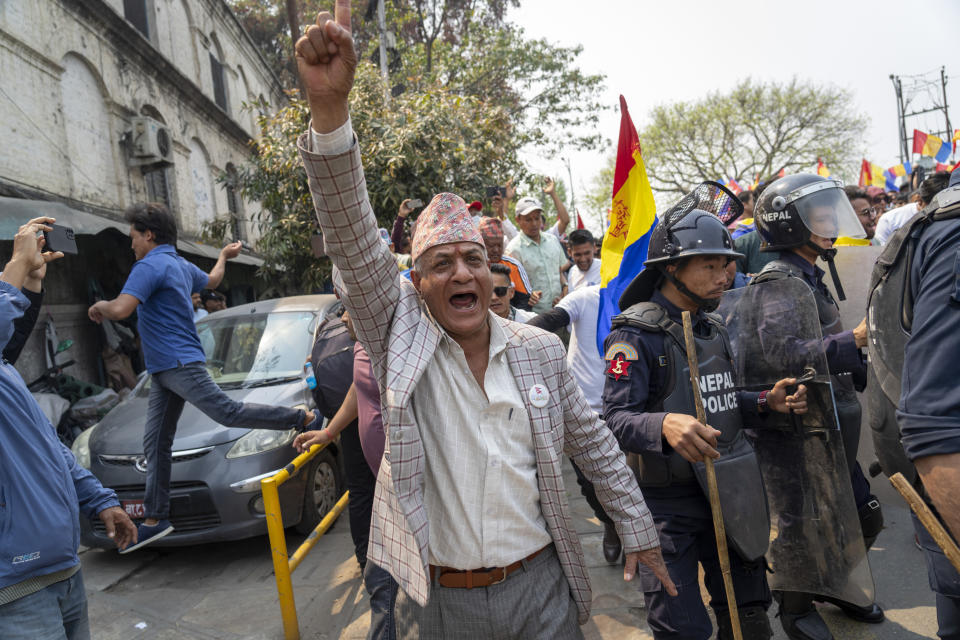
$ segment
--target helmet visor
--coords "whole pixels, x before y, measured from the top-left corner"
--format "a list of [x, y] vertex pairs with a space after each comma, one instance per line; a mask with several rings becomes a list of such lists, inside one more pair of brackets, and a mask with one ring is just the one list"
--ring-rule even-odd
[[793, 202], [796, 212], [803, 223], [811, 233], [822, 237], [834, 239], [841, 236], [853, 238], [865, 238], [866, 234], [856, 214], [845, 193], [841, 188], [833, 187], [818, 190], [812, 193], [802, 195]]

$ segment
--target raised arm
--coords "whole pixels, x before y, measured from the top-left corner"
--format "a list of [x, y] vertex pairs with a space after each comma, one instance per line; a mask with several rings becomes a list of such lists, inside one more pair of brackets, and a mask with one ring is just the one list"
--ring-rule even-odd
[[242, 247], [241, 242], [235, 242], [225, 245], [220, 253], [217, 261], [215, 265], [208, 275], [207, 289], [216, 289], [222, 281], [225, 273], [225, 266], [227, 261], [238, 256]]
[[400, 296], [399, 272], [392, 254], [380, 240], [375, 216], [369, 201], [358, 148], [349, 121], [348, 99], [353, 84], [357, 58], [350, 30], [350, 0], [336, 0], [335, 18], [328, 12], [321, 12], [296, 45], [297, 62], [302, 85], [306, 92], [312, 117], [311, 130], [300, 137], [298, 147], [304, 164], [328, 255], [339, 270], [343, 283], [342, 298], [354, 320], [358, 337], [374, 361], [384, 354], [391, 321]]
[[551, 197], [557, 212], [557, 231], [558, 235], [564, 234], [569, 224], [570, 218], [568, 211], [556, 191], [555, 183], [552, 178], [547, 177], [543, 190], [544, 192]]

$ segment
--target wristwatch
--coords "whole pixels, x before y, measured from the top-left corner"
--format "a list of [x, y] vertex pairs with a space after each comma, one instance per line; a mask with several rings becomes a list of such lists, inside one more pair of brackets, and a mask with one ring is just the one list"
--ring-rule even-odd
[[769, 411], [768, 406], [767, 400], [768, 390], [764, 390], [759, 393], [757, 400], [757, 407], [758, 413], [764, 413]]

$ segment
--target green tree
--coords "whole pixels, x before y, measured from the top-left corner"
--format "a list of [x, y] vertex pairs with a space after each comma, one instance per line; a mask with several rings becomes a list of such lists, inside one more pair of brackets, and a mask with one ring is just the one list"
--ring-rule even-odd
[[[390, 86], [398, 93], [422, 93], [440, 85], [457, 95], [473, 97], [508, 111], [511, 148], [529, 147], [546, 156], [553, 156], [563, 148], [593, 149], [607, 142], [598, 132], [599, 114], [609, 107], [600, 100], [605, 78], [601, 75], [583, 73], [576, 65], [581, 47], [564, 47], [526, 37], [522, 29], [508, 21], [508, 9], [518, 5], [518, 0], [387, 0], [386, 13]], [[292, 45], [283, 1], [265, 3], [260, 0], [227, 0], [285, 86], [297, 86]], [[379, 34], [375, 17], [375, 1], [353, 0], [352, 27], [359, 57], [379, 64]], [[313, 22], [319, 9], [329, 9], [330, 0], [298, 0], [298, 18], [301, 28]]]
[[756, 176], [772, 176], [782, 169], [787, 172], [812, 171], [818, 157], [823, 158], [832, 171], [849, 177], [862, 151], [867, 118], [856, 111], [849, 90], [804, 83], [795, 78], [786, 83], [742, 81], [727, 93], [714, 92], [699, 100], [661, 105], [651, 111], [649, 125], [639, 133], [652, 189], [669, 194], [684, 193], [701, 181], [734, 178], [751, 183]]
[[[453, 191], [468, 200], [482, 198], [485, 186], [502, 182], [496, 177], [521, 174], [521, 167], [509, 142], [509, 114], [503, 109], [437, 86], [425, 93], [405, 93], [385, 105], [378, 70], [368, 62], [360, 63], [351, 97], [351, 120], [359, 142], [370, 200], [381, 226], [391, 228], [401, 201], [405, 198], [419, 198], [426, 203], [436, 192]], [[310, 242], [317, 229], [306, 177], [296, 149], [296, 138], [307, 130], [309, 115], [304, 103], [292, 95], [290, 105], [271, 116], [260, 117], [260, 137], [252, 163], [238, 169], [237, 181], [245, 198], [261, 202], [259, 251], [266, 261], [262, 274], [282, 290], [290, 293], [316, 290], [329, 275], [329, 261], [313, 259]], [[215, 224], [208, 231], [216, 232]]]

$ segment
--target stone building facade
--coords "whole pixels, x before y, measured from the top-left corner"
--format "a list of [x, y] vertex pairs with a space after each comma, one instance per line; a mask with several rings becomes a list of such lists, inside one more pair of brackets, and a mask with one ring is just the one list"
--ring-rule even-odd
[[[217, 217], [228, 219], [228, 237], [245, 240], [255, 248], [257, 203], [243, 201], [232, 187], [216, 180], [249, 160], [258, 110], [282, 104], [285, 99], [281, 86], [224, 0], [0, 0], [0, 205], [0, 258], [5, 254], [17, 222], [28, 212], [48, 213], [85, 229], [80, 255], [54, 264], [48, 276], [46, 303], [62, 335], [75, 339], [79, 369], [73, 374], [96, 381], [95, 362], [99, 343], [97, 328], [84, 317], [93, 280], [112, 298], [134, 260], [120, 220], [123, 208], [140, 201], [164, 201], [178, 218], [181, 232], [180, 253], [205, 268], [211, 267], [219, 249], [198, 244], [201, 225]], [[224, 284], [234, 304], [255, 298], [254, 275], [260, 260], [254, 255], [244, 255], [230, 264]], [[36, 373], [40, 363], [17, 363], [26, 376]]]

